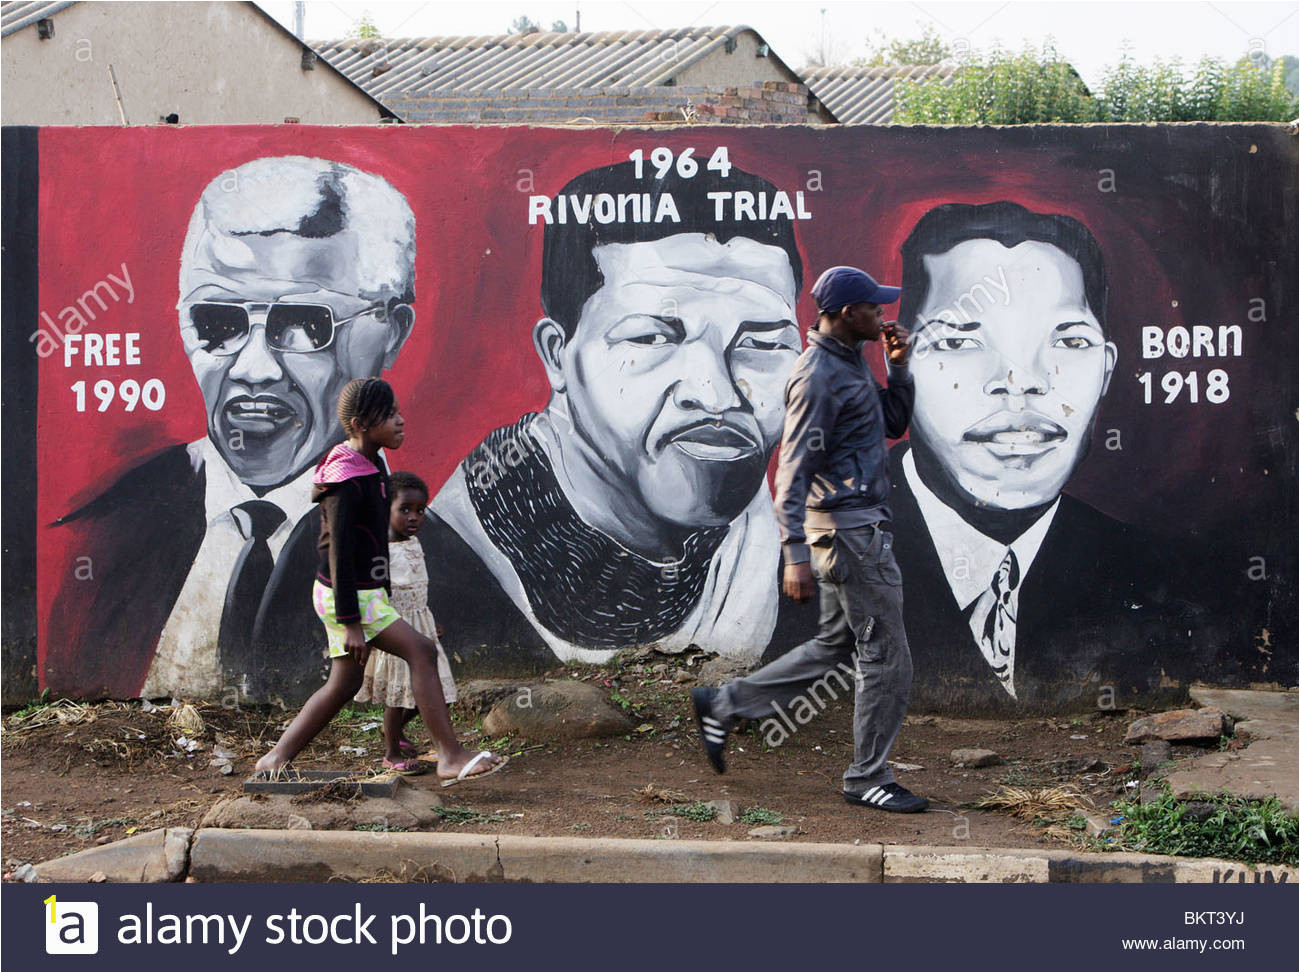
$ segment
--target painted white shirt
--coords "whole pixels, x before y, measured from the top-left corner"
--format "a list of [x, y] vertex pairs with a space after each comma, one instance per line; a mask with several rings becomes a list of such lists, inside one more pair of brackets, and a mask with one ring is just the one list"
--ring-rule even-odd
[[[755, 663], [769, 642], [777, 621], [777, 574], [781, 550], [772, 498], [765, 479], [752, 501], [731, 523], [727, 534], [713, 556], [700, 599], [677, 630], [654, 643], [658, 651], [675, 653], [695, 644], [706, 651]], [[562, 662], [606, 663], [617, 650], [585, 648], [568, 641], [544, 628], [531, 609], [524, 587], [509, 559], [487, 538], [468, 493], [463, 468], [459, 465], [430, 505], [481, 557], [510, 599]]]
[[260, 497], [233, 472], [207, 437], [186, 447], [194, 470], [204, 472], [206, 532], [177, 601], [164, 627], [141, 696], [146, 698], [163, 696], [221, 698], [232, 688], [242, 693], [244, 686], [222, 687], [219, 667], [218, 638], [226, 593], [238, 556], [247, 538], [248, 516], [232, 508], [242, 503], [259, 499], [273, 503], [286, 517], [266, 541], [273, 557], [277, 560], [295, 526], [311, 510], [311, 467], [289, 482]]
[[[944, 574], [957, 605], [964, 611], [988, 589], [1009, 547], [1014, 552], [1022, 581], [1026, 577], [1059, 506], [1059, 498], [1027, 529], [1009, 545], [982, 534], [941, 501], [922, 481], [917, 470], [913, 454], [909, 449], [902, 462], [905, 477], [917, 503], [939, 558]], [[1014, 687], [1009, 682], [1003, 686], [1014, 696]], [[1012, 664], [1014, 669], [1014, 642]], [[1018, 590], [1015, 596], [1018, 605]]]

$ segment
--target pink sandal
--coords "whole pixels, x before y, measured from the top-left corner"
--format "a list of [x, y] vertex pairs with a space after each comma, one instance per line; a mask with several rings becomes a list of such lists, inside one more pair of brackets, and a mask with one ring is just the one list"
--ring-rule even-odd
[[394, 762], [385, 757], [382, 762], [383, 769], [402, 775], [412, 776], [427, 773], [430, 768], [427, 764], [419, 760], [413, 759], [402, 760]]

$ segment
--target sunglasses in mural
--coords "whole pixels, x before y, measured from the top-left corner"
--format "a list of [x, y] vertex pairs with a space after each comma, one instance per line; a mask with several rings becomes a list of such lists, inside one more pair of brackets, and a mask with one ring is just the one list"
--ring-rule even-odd
[[293, 302], [232, 302], [202, 301], [182, 305], [178, 308], [186, 312], [205, 353], [217, 356], [235, 355], [245, 346], [254, 327], [264, 326], [267, 345], [274, 350], [285, 352], [308, 353], [326, 350], [331, 346], [339, 328], [365, 315], [374, 313], [382, 322], [387, 314], [386, 302], [377, 301], [357, 312], [337, 319], [332, 308], [325, 304]]

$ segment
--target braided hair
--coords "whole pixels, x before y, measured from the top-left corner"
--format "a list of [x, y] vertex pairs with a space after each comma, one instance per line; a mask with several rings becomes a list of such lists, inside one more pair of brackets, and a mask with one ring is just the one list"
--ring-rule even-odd
[[350, 438], [355, 434], [354, 423], [360, 422], [368, 427], [386, 419], [395, 405], [396, 399], [393, 389], [385, 380], [373, 378], [356, 378], [349, 382], [340, 393], [338, 403], [338, 416], [346, 436]]
[[396, 498], [402, 490], [406, 490], [423, 495], [426, 507], [430, 498], [429, 488], [423, 479], [411, 472], [405, 471], [397, 471], [390, 474], [389, 483], [389, 492], [391, 497]]

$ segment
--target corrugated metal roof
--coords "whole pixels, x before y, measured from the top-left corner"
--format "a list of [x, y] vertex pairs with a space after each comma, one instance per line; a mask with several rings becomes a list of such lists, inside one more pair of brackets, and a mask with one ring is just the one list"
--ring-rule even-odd
[[957, 69], [949, 65], [923, 65], [919, 66], [852, 68], [824, 68], [801, 71], [802, 79], [809, 89], [829, 110], [838, 122], [845, 124], [889, 124], [893, 115], [895, 81], [900, 80], [918, 80], [935, 77], [950, 79]]
[[745, 31], [757, 34], [744, 25], [645, 31], [567, 33], [545, 32], [517, 35], [376, 39], [311, 42], [311, 46], [325, 59], [376, 98], [388, 94], [478, 90], [609, 87], [644, 87], [664, 84], [680, 72]]
[[25, 0], [9, 0], [0, 4], [0, 36], [6, 36], [33, 24], [42, 19], [47, 18], [73, 5], [73, 2], [25, 2]]

